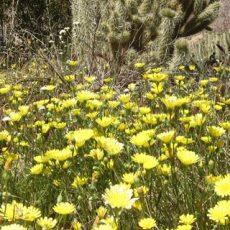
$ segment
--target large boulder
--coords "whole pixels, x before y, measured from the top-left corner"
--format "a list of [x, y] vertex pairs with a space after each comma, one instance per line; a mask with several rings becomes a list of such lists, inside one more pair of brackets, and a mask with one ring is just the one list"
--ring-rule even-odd
[[215, 31], [220, 32], [230, 31], [230, 0], [221, 0], [221, 6], [219, 11], [219, 15], [217, 19], [215, 21], [212, 26], [213, 27]]

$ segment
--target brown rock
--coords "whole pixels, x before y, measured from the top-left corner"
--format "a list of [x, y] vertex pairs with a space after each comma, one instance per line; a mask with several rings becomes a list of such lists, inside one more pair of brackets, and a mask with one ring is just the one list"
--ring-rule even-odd
[[217, 32], [221, 32], [230, 31], [230, 0], [221, 0], [221, 5], [218, 18], [216, 19], [212, 25], [212, 28]]

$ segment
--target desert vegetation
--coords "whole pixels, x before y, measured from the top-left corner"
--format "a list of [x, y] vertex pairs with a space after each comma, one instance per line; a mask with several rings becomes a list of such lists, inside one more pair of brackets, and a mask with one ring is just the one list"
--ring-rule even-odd
[[37, 1], [36, 4], [29, 1], [4, 1], [0, 9], [1, 28], [0, 82], [0, 229], [5, 230], [59, 229], [88, 230], [110, 230], [157, 229], [161, 230], [220, 229], [229, 229], [230, 217], [230, 141], [230, 85], [229, 81], [230, 71], [229, 59], [230, 39], [228, 31], [213, 35], [214, 32], [207, 32], [206, 40], [198, 44], [191, 40], [192, 36], [206, 30], [210, 31], [213, 22], [218, 15], [221, 2], [204, 0], [186, 1], [180, 0], [162, 1], [119, 0], [113, 1], [107, 0]]

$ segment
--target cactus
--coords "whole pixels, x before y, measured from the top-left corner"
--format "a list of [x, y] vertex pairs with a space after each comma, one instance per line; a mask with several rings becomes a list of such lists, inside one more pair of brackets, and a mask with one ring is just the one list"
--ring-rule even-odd
[[[197, 42], [191, 41], [189, 45], [189, 50], [192, 50], [191, 54], [195, 56], [196, 61], [203, 61], [208, 60], [211, 54], [215, 53], [216, 58], [220, 60], [222, 62], [227, 62], [224, 60], [229, 60], [230, 46], [230, 32], [219, 33], [215, 32], [208, 32], [210, 33], [205, 33], [205, 36]], [[220, 48], [217, 47], [219, 46]]]
[[[73, 21], [81, 21], [82, 28], [78, 30], [80, 35], [84, 31], [83, 35], [77, 36], [81, 38], [87, 38], [90, 42], [87, 44], [88, 48], [94, 46], [108, 59], [116, 63], [116, 67], [132, 61], [130, 57], [146, 58], [150, 60], [156, 60], [160, 63], [166, 63], [176, 56], [180, 56], [178, 52], [183, 51], [181, 55], [184, 55], [184, 50], [176, 48], [174, 57], [175, 43], [178, 39], [195, 34], [207, 28], [212, 21], [217, 17], [219, 6], [218, 0], [209, 1], [207, 0], [142, 0], [96, 0], [88, 4], [90, 0], [73, 0]], [[100, 20], [97, 25], [99, 29], [92, 28], [96, 22], [96, 15], [100, 15]], [[76, 42], [73, 38], [73, 42], [84, 48], [84, 44], [78, 40]], [[90, 38], [96, 32], [96, 41]], [[91, 9], [96, 6], [98, 9]], [[94, 42], [97, 44], [92, 44]], [[87, 48], [82, 50], [87, 50]]]
[[189, 62], [189, 54], [188, 56], [189, 51], [188, 44], [187, 40], [186, 40], [182, 38], [182, 39], [177, 40], [175, 44], [175, 51], [173, 57], [169, 66], [169, 69], [172, 70], [176, 67], [180, 65], [183, 63]]

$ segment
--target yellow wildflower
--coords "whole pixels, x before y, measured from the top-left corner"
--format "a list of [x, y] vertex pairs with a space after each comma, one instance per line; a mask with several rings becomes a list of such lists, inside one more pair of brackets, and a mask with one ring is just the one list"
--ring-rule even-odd
[[78, 62], [73, 60], [68, 60], [67, 63], [69, 66], [73, 67], [78, 65]]
[[46, 85], [40, 88], [41, 91], [51, 91], [55, 89], [57, 87], [53, 85]]
[[11, 225], [6, 225], [1, 227], [1, 230], [27, 230], [27, 228], [21, 225], [17, 224], [9, 224]]
[[202, 126], [204, 123], [206, 119], [203, 115], [204, 114], [199, 113], [194, 116], [191, 116], [189, 124], [190, 124], [190, 127]]
[[124, 104], [129, 102], [131, 98], [131, 95], [129, 94], [122, 94], [119, 96], [119, 100], [123, 103], [124, 103]]
[[146, 130], [141, 132], [140, 132], [135, 135], [131, 137], [130, 142], [135, 145], [138, 146], [147, 146], [149, 141], [150, 141], [152, 137], [155, 133], [155, 130]]
[[134, 67], [135, 65], [135, 68], [140, 69], [144, 67], [145, 65], [145, 63], [135, 63]]
[[0, 94], [4, 94], [8, 93], [11, 89], [11, 86], [9, 85], [5, 85], [5, 87], [1, 88], [0, 89]]
[[42, 173], [43, 169], [43, 164], [37, 164], [30, 169], [31, 173], [32, 174], [33, 174], [37, 175]]
[[230, 201], [226, 200], [221, 200], [223, 201], [218, 202], [214, 207], [209, 209], [208, 212], [208, 217], [212, 220], [219, 224], [223, 225], [227, 224], [229, 219], [230, 213]]
[[167, 144], [170, 143], [173, 138], [175, 134], [175, 132], [173, 129], [172, 131], [164, 132], [157, 135], [157, 138], [161, 140], [162, 142]]
[[76, 176], [74, 179], [73, 184], [72, 182], [72, 187], [77, 188], [77, 187], [85, 185], [87, 182], [87, 178], [85, 177]]
[[91, 83], [95, 81], [96, 79], [96, 77], [92, 76], [86, 76], [85, 78], [84, 76], [84, 80], [89, 83]]
[[96, 122], [101, 126], [105, 128], [106, 127], [107, 127], [113, 123], [114, 118], [112, 117], [104, 117], [96, 119]]
[[74, 230], [82, 230], [82, 224], [79, 222], [75, 222], [77, 223], [73, 223], [73, 225], [72, 225]]
[[70, 142], [74, 141], [76, 146], [79, 147], [83, 146], [87, 140], [91, 139], [94, 135], [94, 131], [91, 129], [78, 129], [80, 130], [72, 131], [66, 134], [66, 139]]
[[64, 76], [64, 80], [70, 82], [75, 80], [75, 75], [71, 74], [72, 75], [66, 75]]
[[26, 208], [25, 207], [22, 218], [21, 219], [32, 222], [33, 221], [39, 217], [41, 216], [41, 211], [38, 209], [32, 206], [30, 206]]
[[112, 185], [108, 190], [108, 187], [105, 191], [105, 195], [104, 193], [103, 198], [106, 204], [108, 204], [113, 208], [118, 208], [131, 209], [132, 207], [132, 206], [137, 199], [138, 198], [132, 198], [133, 194], [133, 190], [124, 185], [116, 184], [117, 185]]
[[100, 219], [104, 218], [107, 212], [107, 209], [105, 207], [101, 206], [96, 210], [96, 212]]
[[157, 166], [158, 164], [158, 160], [154, 157], [153, 156], [142, 153], [138, 154], [135, 154], [132, 158], [134, 162], [141, 164], [143, 164], [143, 168], [147, 169], [151, 169]]
[[224, 133], [225, 135], [225, 130], [221, 127], [213, 126], [209, 126], [208, 129], [208, 131], [212, 137], [217, 138], [223, 135]]
[[216, 194], [222, 197], [226, 196], [230, 196], [230, 174], [227, 174], [225, 177], [219, 180], [215, 183], [215, 190]]
[[187, 150], [188, 149], [182, 148], [177, 148], [177, 156], [179, 160], [180, 160], [182, 164], [187, 165], [185, 166], [190, 165], [195, 163], [199, 160], [199, 156], [195, 154], [195, 152]]
[[125, 173], [124, 175], [123, 173], [122, 180], [128, 184], [134, 184], [137, 178], [137, 175], [134, 173]]
[[178, 225], [176, 229], [174, 230], [192, 230], [192, 225]]
[[50, 229], [54, 228], [57, 223], [57, 220], [56, 220], [52, 218], [44, 217], [45, 218], [40, 218], [37, 220], [37, 224], [43, 228], [46, 229]]
[[226, 121], [228, 122], [224, 122], [220, 123], [220, 126], [225, 129], [227, 130], [230, 129], [230, 121]]
[[156, 221], [152, 218], [145, 218], [141, 219], [138, 223], [138, 225], [143, 229], [151, 229], [155, 227], [156, 227]]
[[66, 202], [61, 202], [57, 204], [53, 207], [53, 208], [55, 212], [62, 215], [66, 215], [74, 212], [75, 211], [75, 207], [72, 203]]
[[2, 130], [4, 131], [0, 131], [0, 141], [4, 141], [9, 142], [11, 141], [11, 136], [7, 130]]
[[124, 145], [116, 140], [117, 139], [111, 138], [107, 138], [103, 136], [101, 137], [97, 137], [96, 140], [101, 147], [109, 154], [112, 155], [116, 155], [120, 153], [123, 149]]
[[196, 218], [193, 216], [195, 215], [187, 214], [186, 215], [184, 214], [180, 216], [179, 219], [179, 223], [182, 224], [186, 225], [190, 225], [195, 222]]

